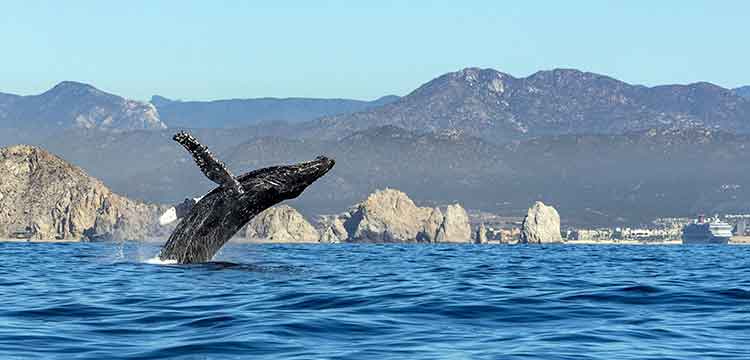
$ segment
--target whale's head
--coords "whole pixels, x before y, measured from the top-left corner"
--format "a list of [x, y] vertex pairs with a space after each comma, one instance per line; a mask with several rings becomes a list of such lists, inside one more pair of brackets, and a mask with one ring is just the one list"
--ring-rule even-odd
[[273, 194], [273, 198], [290, 199], [297, 198], [306, 188], [333, 168], [335, 162], [333, 159], [323, 156], [319, 156], [314, 160], [290, 165], [269, 167], [250, 172], [239, 177], [239, 180], [246, 191], [268, 193]]

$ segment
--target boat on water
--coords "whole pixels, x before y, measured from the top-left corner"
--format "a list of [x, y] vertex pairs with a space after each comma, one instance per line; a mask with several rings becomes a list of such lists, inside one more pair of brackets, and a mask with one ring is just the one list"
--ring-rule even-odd
[[707, 220], [701, 215], [697, 220], [684, 226], [682, 234], [682, 238], [683, 244], [727, 244], [730, 240], [732, 236], [732, 231], [733, 227], [731, 225], [716, 218], [712, 218]]

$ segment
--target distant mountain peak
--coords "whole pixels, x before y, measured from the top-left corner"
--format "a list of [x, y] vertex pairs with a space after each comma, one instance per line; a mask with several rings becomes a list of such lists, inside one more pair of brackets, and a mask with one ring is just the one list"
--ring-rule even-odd
[[[37, 95], [10, 97], [5, 96], [0, 98], [0, 127], [37, 128], [48, 128], [125, 129], [163, 129], [167, 127], [160, 119], [157, 110], [153, 105], [123, 98], [119, 96], [102, 91], [89, 84], [73, 81], [63, 81], [44, 93]], [[9, 100], [1, 101], [3, 97]]]
[[61, 88], [70, 87], [74, 88], [75, 87], [93, 88], [95, 87], [91, 85], [86, 83], [75, 81], [67, 80], [65, 80], [60, 82], [52, 88]]
[[166, 105], [176, 100], [174, 100], [158, 95], [153, 95], [150, 100], [149, 102], [155, 106], [157, 107]]
[[378, 104], [386, 104], [397, 101], [400, 97], [396, 95], [385, 95], [374, 100], [373, 103]]
[[73, 81], [62, 81], [49, 90], [43, 94], [62, 93], [83, 93], [85, 92], [98, 94], [103, 92], [100, 90], [89, 84]]

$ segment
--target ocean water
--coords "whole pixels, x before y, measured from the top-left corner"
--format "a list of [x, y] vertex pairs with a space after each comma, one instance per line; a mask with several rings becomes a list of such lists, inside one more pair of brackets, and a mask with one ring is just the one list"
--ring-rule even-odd
[[150, 264], [146, 261], [159, 251], [156, 245], [131, 242], [123, 244], [97, 243], [0, 243], [0, 359], [225, 359], [246, 358], [299, 359], [750, 359], [750, 246], [544, 246], [410, 245], [228, 245], [217, 257], [217, 263], [186, 266]]

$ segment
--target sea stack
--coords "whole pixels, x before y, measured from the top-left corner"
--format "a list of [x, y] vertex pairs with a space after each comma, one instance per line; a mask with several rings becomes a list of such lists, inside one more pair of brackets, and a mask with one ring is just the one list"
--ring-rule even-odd
[[[460, 242], [467, 243], [471, 241], [471, 232], [468, 216], [464, 208], [457, 204], [447, 206], [444, 211], [439, 208], [419, 207], [403, 192], [393, 189], [387, 189], [374, 192], [364, 201], [356, 205], [345, 215], [340, 217], [344, 228], [347, 232], [346, 241], [353, 242]], [[328, 226], [324, 231], [324, 239], [342, 239], [340, 232], [334, 227]], [[338, 236], [332, 236], [334, 232], [339, 232]]]
[[[356, 206], [350, 217], [344, 224], [349, 233], [349, 241], [360, 242], [413, 242], [417, 240], [417, 235], [423, 227], [425, 221], [434, 209], [418, 207], [404, 192], [393, 189], [386, 189], [369, 195], [367, 199]], [[433, 239], [434, 234], [430, 234]]]
[[523, 221], [521, 233], [521, 243], [533, 243], [537, 244], [546, 243], [561, 243], [562, 239], [560, 231], [560, 217], [557, 211], [554, 207], [546, 205], [540, 201], [536, 201], [529, 209], [527, 214]]
[[319, 241], [320, 237], [316, 229], [295, 209], [287, 205], [277, 205], [265, 210], [252, 219], [247, 227], [246, 236], [246, 240], [252, 242], [295, 243], [315, 243]]
[[469, 223], [469, 218], [465, 209], [459, 204], [448, 205], [444, 213], [444, 218], [436, 236], [438, 242], [453, 242], [464, 243], [471, 242], [471, 229]]
[[485, 223], [481, 223], [477, 229], [475, 235], [474, 239], [474, 243], [479, 244], [484, 244], [488, 242], [487, 235], [487, 230], [484, 224]]
[[348, 213], [341, 214], [330, 216], [323, 216], [319, 219], [318, 223], [322, 225], [320, 233], [320, 238], [319, 242], [324, 243], [339, 243], [347, 241], [348, 237], [348, 232], [344, 226], [344, 222], [351, 215]]

